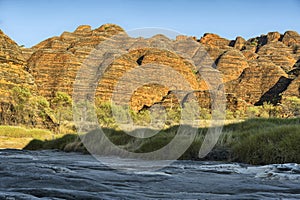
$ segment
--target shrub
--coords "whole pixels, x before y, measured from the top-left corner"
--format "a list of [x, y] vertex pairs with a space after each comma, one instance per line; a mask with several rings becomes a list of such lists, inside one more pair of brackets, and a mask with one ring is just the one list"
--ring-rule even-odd
[[299, 98], [295, 96], [289, 96], [291, 97], [287, 97], [282, 100], [282, 105], [281, 105], [283, 110], [283, 114], [287, 117], [296, 117], [300, 116], [300, 98]]
[[102, 127], [112, 127], [112, 128], [116, 127], [116, 122], [113, 116], [112, 110], [112, 106], [110, 102], [99, 103], [98, 104], [96, 100], [96, 112], [99, 123]]
[[200, 108], [199, 110], [200, 114], [199, 119], [202, 119], [207, 120], [211, 119], [211, 114], [209, 109], [204, 108]]
[[179, 124], [181, 117], [181, 107], [177, 106], [173, 106], [175, 107], [167, 108], [166, 111], [167, 117], [166, 122], [166, 126], [170, 126], [174, 125]]
[[134, 124], [138, 125], [145, 126], [149, 125], [151, 121], [151, 118], [149, 110], [146, 110], [144, 109], [138, 112], [132, 111], [131, 109], [130, 113], [133, 120]]
[[69, 132], [70, 133], [74, 131], [71, 127], [71, 129], [68, 129], [68, 126], [64, 126], [70, 121], [73, 121], [72, 100], [70, 96], [66, 93], [59, 91], [57, 92], [56, 92], [54, 97], [51, 101], [51, 107], [53, 110], [54, 115], [59, 126], [57, 131], [60, 133], [65, 133]]
[[11, 101], [13, 105], [13, 109], [11, 109], [11, 118], [9, 123], [15, 125], [22, 124], [26, 124], [31, 127], [31, 126], [35, 127], [38, 122], [41, 122], [46, 119], [47, 116], [51, 116], [53, 112], [53, 110], [51, 110], [49, 106], [49, 102], [43, 97], [42, 96], [32, 95], [29, 89], [16, 86], [16, 87], [12, 88], [11, 93]]
[[260, 110], [258, 106], [249, 106], [246, 111], [246, 113], [247, 117], [251, 118], [258, 117], [260, 113]]

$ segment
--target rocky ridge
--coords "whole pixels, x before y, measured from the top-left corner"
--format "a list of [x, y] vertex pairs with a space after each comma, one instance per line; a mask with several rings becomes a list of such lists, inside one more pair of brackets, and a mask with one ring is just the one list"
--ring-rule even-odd
[[[107, 49], [116, 50], [119, 46], [123, 48], [122, 55], [114, 60], [105, 71], [103, 77], [99, 77], [100, 70], [93, 75], [101, 80], [97, 84], [96, 97], [104, 102], [110, 100], [121, 77], [137, 67], [150, 64], [169, 66], [179, 74], [190, 86], [203, 107], [210, 107], [209, 89], [205, 81], [205, 77], [201, 77], [201, 70], [220, 71], [225, 88], [228, 109], [242, 109], [248, 105], [261, 105], [264, 101], [269, 101], [275, 104], [280, 103], [281, 99], [287, 96], [300, 96], [299, 62], [300, 58], [300, 35], [294, 31], [287, 31], [283, 34], [273, 32], [247, 40], [239, 36], [234, 40], [225, 39], [215, 34], [207, 33], [200, 38], [183, 36], [177, 36], [176, 40], [172, 40], [162, 35], [156, 35], [149, 39], [128, 37], [122, 28], [113, 24], [106, 24], [92, 30], [88, 25], [79, 26], [74, 32], [65, 32], [60, 35], [45, 40], [30, 48], [20, 47], [1, 31], [0, 36], [0, 69], [1, 85], [0, 89], [1, 97], [1, 119], [2, 125], [7, 120], [5, 106], [11, 103], [10, 90], [15, 86], [29, 88], [32, 93], [51, 99], [58, 90], [72, 95], [73, 87], [78, 71], [94, 51], [105, 41], [112, 41], [107, 43]], [[129, 103], [134, 110], [138, 111], [144, 108], [148, 108], [155, 104], [161, 104], [165, 106], [171, 106], [176, 100], [175, 89], [158, 84], [149, 84], [143, 85], [141, 81], [139, 88], [135, 89], [131, 95]], [[160, 80], [167, 80], [172, 83], [180, 81], [166, 73], [159, 76]], [[120, 45], [114, 36], [122, 34], [128, 43]], [[151, 73], [147, 72], [143, 75], [151, 79]], [[128, 92], [125, 87], [121, 90]], [[138, 79], [135, 84], [139, 85]]]

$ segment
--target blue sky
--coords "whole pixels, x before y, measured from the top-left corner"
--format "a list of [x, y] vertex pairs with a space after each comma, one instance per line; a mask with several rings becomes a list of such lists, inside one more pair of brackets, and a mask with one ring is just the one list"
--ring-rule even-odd
[[237, 36], [241, 36], [247, 38], [264, 34], [270, 31], [278, 31], [283, 33], [287, 30], [295, 30], [300, 33], [300, 0], [273, 1], [269, 0], [254, 0], [250, 1], [236, 0], [150, 0], [101, 0], [95, 1], [81, 0], [17, 0], [0, 0], [0, 28], [20, 45], [24, 45], [28, 47], [32, 46], [45, 39], [56, 35], [60, 35], [63, 31], [74, 31], [77, 26], [84, 24], [90, 24], [94, 29], [105, 23], [115, 23], [127, 30], [146, 27], [156, 27], [172, 29], [183, 34], [195, 36], [199, 38], [206, 32], [216, 33], [223, 37], [233, 39]]

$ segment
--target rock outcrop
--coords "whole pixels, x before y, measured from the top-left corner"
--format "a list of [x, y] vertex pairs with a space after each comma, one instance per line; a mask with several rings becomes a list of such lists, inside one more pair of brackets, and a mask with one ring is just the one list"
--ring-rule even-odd
[[[119, 89], [123, 91], [121, 96], [120, 94], [120, 100], [124, 96], [132, 94], [131, 102], [123, 102], [126, 103], [130, 103], [132, 108], [135, 110], [141, 110], [144, 106], [149, 107], [156, 103], [161, 102], [167, 95], [171, 91], [185, 90], [184, 85], [174, 83], [186, 82], [190, 86], [191, 90], [198, 90], [200, 89], [196, 74], [192, 71], [193, 67], [190, 63], [185, 62], [185, 60], [179, 56], [169, 51], [152, 48], [146, 48], [132, 51], [128, 54], [114, 61], [99, 83], [96, 95], [104, 101], [110, 100], [111, 96], [116, 91], [116, 85], [127, 72], [129, 74], [128, 78], [123, 81], [127, 82]], [[140, 71], [133, 72], [132, 70], [140, 65], [147, 66], [149, 64], [149, 68], [144, 68]], [[135, 91], [129, 91], [127, 89], [131, 84], [137, 86]], [[161, 69], [166, 66], [168, 68]], [[126, 91], [130, 93], [123, 93]]]
[[231, 41], [221, 37], [219, 35], [210, 33], [205, 33], [207, 34], [204, 34], [202, 38], [201, 38], [199, 42], [204, 45], [207, 46], [214, 46], [219, 48], [222, 49], [224, 48], [227, 49], [231, 42]]
[[240, 52], [236, 50], [229, 50], [220, 56], [216, 64], [217, 64], [217, 69], [222, 73], [223, 77], [223, 81], [226, 82], [238, 79], [244, 70], [244, 69], [249, 67], [248, 63], [244, 55]]
[[[299, 62], [300, 58], [300, 35], [294, 31], [288, 31], [283, 34], [273, 32], [246, 40], [240, 36], [233, 40], [229, 40], [212, 33], [205, 34], [200, 39], [186, 36], [178, 36], [174, 41], [160, 34], [148, 39], [140, 38], [129, 38], [121, 27], [111, 24], [106, 24], [94, 29], [87, 25], [80, 26], [73, 32], [65, 32], [58, 36], [53, 37], [39, 43], [31, 48], [20, 47], [3, 33], [0, 32], [0, 70], [1, 84], [0, 91], [2, 104], [9, 101], [10, 90], [15, 86], [21, 86], [29, 89], [34, 94], [43, 96], [50, 100], [58, 90], [72, 95], [74, 82], [79, 69], [95, 49], [105, 41], [111, 41], [111, 44], [106, 44], [108, 49], [116, 51], [122, 51], [122, 56], [115, 59], [109, 66], [97, 84], [96, 97], [103, 101], [111, 100], [120, 79], [134, 69], [140, 66], [150, 64], [169, 66], [181, 76], [182, 81], [177, 77], [166, 74], [160, 74], [160, 79], [173, 83], [185, 81], [189, 84], [202, 106], [210, 108], [211, 104], [208, 88], [204, 80], [208, 77], [201, 77], [201, 70], [220, 70], [225, 86], [228, 108], [233, 110], [240, 109], [246, 105], [259, 105], [266, 101], [276, 104], [280, 102], [282, 96], [300, 96]], [[178, 91], [182, 88], [176, 89], [165, 85], [154, 83], [141, 84], [130, 94], [128, 88], [122, 88], [126, 95], [131, 95], [128, 104], [137, 111], [159, 104], [170, 106], [175, 103], [179, 104], [174, 91]], [[113, 37], [121, 33], [128, 40], [128, 44], [118, 44]], [[141, 75], [150, 80], [158, 74], [153, 73], [157, 70], [154, 66], [152, 74], [150, 70]], [[100, 70], [93, 75], [99, 78]], [[123, 49], [117, 49], [117, 45], [121, 45]], [[203, 58], [209, 54], [209, 59]], [[133, 77], [132, 82], [139, 77]], [[217, 87], [221, 83], [215, 83]], [[2, 113], [6, 112], [2, 108]]]
[[[37, 97], [37, 89], [34, 78], [27, 70], [27, 63], [22, 51], [23, 47], [20, 47], [0, 30], [0, 124], [11, 125], [17, 125], [22, 124], [30, 126], [46, 128], [50, 128], [54, 126], [54, 124], [49, 116], [45, 112], [43, 117], [38, 113], [42, 111], [34, 110], [28, 103], [27, 99], [31, 98], [31, 94]], [[26, 110], [26, 113], [22, 113], [22, 110]]]
[[297, 61], [295, 58], [295, 55], [292, 54], [292, 49], [288, 47], [281, 42], [275, 41], [277, 42], [270, 42], [263, 46], [258, 49], [257, 53], [260, 58], [263, 58], [270, 61], [280, 67], [285, 70], [283, 71], [289, 72]]
[[96, 46], [103, 41], [118, 33], [123, 32], [123, 29], [118, 26], [111, 24], [107, 24], [91, 31], [91, 27], [86, 25], [80, 26], [73, 32], [64, 32], [58, 37], [52, 37], [32, 47], [33, 52], [27, 62], [28, 70], [33, 76], [39, 92], [45, 97], [50, 98], [58, 91], [66, 92], [71, 95], [73, 90], [73, 84], [75, 80], [77, 72], [84, 60]]
[[0, 85], [0, 96], [1, 102], [9, 102], [10, 93], [9, 91], [15, 86], [17, 86], [29, 88], [33, 91], [35, 91], [35, 87], [34, 80], [33, 76], [25, 70], [26, 66], [26, 61], [23, 56], [22, 52], [17, 44], [7, 36], [0, 30], [0, 76], [1, 80]]

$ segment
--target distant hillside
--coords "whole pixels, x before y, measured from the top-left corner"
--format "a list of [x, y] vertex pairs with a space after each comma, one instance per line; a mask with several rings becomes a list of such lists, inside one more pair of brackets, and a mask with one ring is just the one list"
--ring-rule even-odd
[[[233, 112], [237, 110], [245, 110], [248, 106], [261, 105], [265, 102], [270, 102], [276, 105], [281, 102], [287, 97], [292, 96], [300, 98], [300, 35], [294, 31], [288, 31], [284, 33], [272, 32], [247, 40], [239, 36], [234, 40], [229, 40], [212, 33], [205, 34], [200, 38], [184, 36], [177, 36], [176, 40], [169, 39], [162, 35], [158, 35], [148, 39], [137, 38], [132, 40], [132, 45], [125, 56], [116, 59], [107, 70], [98, 85], [96, 96], [101, 103], [109, 101], [119, 78], [126, 72], [139, 65], [151, 63], [168, 65], [181, 74], [192, 87], [202, 107], [209, 109], [210, 105], [209, 93], [201, 75], [194, 65], [175, 53], [159, 48], [155, 48], [155, 44], [176, 47], [182, 41], [192, 40], [196, 44], [201, 44], [212, 60], [211, 67], [219, 70], [222, 74], [225, 87], [227, 102], [227, 108]], [[80, 26], [73, 32], [65, 32], [58, 36], [53, 37], [43, 41], [31, 48], [20, 47], [0, 30], [0, 124], [8, 124], [13, 125], [24, 124], [36, 127], [44, 127], [52, 129], [58, 126], [61, 114], [56, 113], [56, 108], [64, 105], [55, 101], [63, 98], [68, 99], [67, 95], [72, 96], [74, 80], [81, 65], [95, 47], [112, 36], [125, 31], [121, 27], [111, 24], [106, 24], [92, 31], [89, 25]], [[159, 104], [170, 107], [178, 103], [171, 89], [160, 85], [153, 84], [139, 87], [132, 96], [130, 104], [133, 110], [138, 111], [148, 108], [155, 104]], [[195, 62], [198, 56], [203, 54], [203, 49], [199, 49], [195, 44], [194, 50], [192, 46], [180, 47], [186, 49], [186, 53]], [[136, 48], [138, 43], [146, 43], [151, 47]], [[171, 80], [167, 73], [160, 78]], [[145, 74], [146, 77], [152, 74]]]

